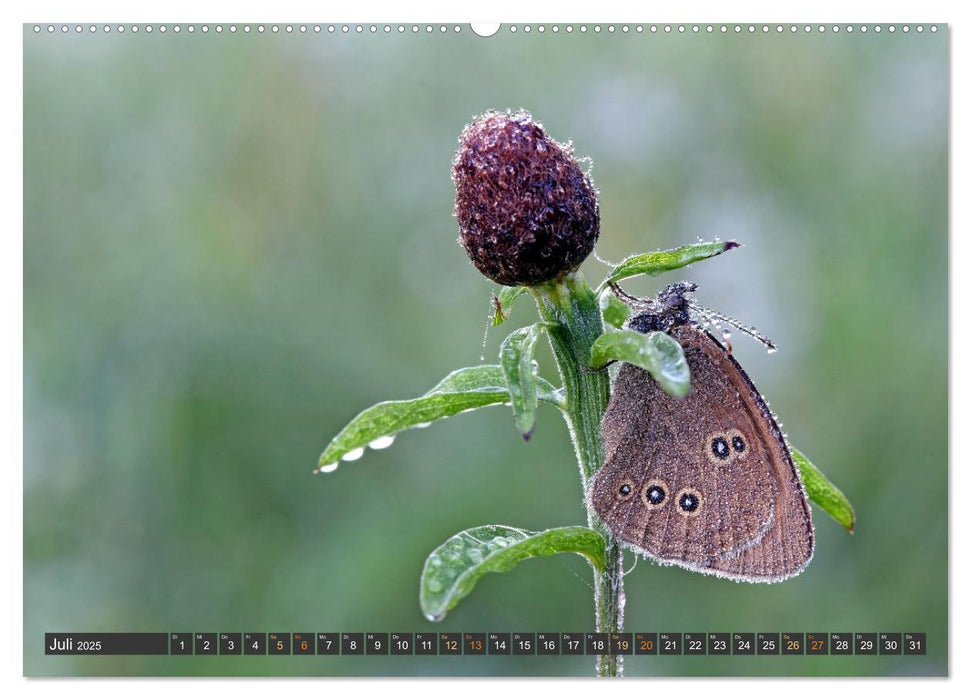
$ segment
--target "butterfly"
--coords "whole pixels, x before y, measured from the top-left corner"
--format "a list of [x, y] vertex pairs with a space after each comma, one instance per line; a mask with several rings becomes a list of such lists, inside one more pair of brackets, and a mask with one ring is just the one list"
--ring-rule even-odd
[[637, 311], [625, 326], [644, 333], [656, 331], [667, 333], [681, 345], [691, 374], [691, 389], [683, 399], [668, 395], [646, 370], [624, 362], [619, 370], [602, 423], [606, 461], [595, 477], [588, 496], [597, 515], [614, 537], [636, 552], [656, 560], [711, 575], [750, 582], [777, 582], [803, 572], [813, 556], [814, 534], [809, 504], [784, 436], [760, 392], [727, 348], [698, 323], [713, 316], [738, 326], [774, 348], [770, 341], [731, 320], [697, 305], [687, 297], [698, 285], [683, 282], [668, 286], [653, 301], [629, 297], [616, 287], [614, 291]]

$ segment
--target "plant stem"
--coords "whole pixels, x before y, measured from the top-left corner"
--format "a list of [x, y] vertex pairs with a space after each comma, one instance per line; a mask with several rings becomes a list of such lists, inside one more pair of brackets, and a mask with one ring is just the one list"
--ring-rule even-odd
[[[548, 333], [565, 391], [566, 419], [577, 456], [587, 511], [588, 525], [602, 535], [606, 543], [607, 570], [594, 572], [596, 627], [598, 632], [609, 634], [622, 631], [624, 606], [622, 552], [617, 542], [597, 517], [586, 498], [593, 477], [603, 464], [605, 455], [601, 421], [609, 399], [609, 378], [606, 372], [587, 372], [592, 344], [603, 332], [602, 316], [596, 295], [579, 273], [573, 273], [559, 280], [531, 288], [542, 318], [549, 323]], [[597, 676], [622, 676], [623, 657], [607, 653], [597, 657]]]

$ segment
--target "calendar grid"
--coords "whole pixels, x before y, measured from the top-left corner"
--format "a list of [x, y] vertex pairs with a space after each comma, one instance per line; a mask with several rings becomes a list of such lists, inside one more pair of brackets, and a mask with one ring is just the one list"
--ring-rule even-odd
[[646, 632], [620, 633], [566, 632], [257, 632], [170, 632], [166, 633], [46, 633], [44, 641], [46, 655], [295, 656], [550, 656], [599, 655], [606, 654], [644, 656], [849, 656], [926, 655], [926, 632]]

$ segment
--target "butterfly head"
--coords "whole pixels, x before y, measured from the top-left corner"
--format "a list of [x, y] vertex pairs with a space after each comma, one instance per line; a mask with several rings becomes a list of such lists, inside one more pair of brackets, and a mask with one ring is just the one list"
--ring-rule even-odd
[[655, 331], [668, 332], [676, 326], [688, 323], [690, 319], [688, 294], [695, 292], [698, 286], [694, 283], [682, 281], [670, 285], [660, 292], [655, 299], [640, 300], [635, 308], [639, 311], [629, 319], [627, 323], [628, 328], [644, 333]]
[[702, 328], [707, 327], [721, 329], [722, 343], [730, 354], [732, 346], [728, 340], [731, 333], [721, 327], [721, 321], [751, 336], [767, 347], [770, 353], [777, 349], [774, 343], [754, 328], [744, 325], [732, 318], [702, 306], [688, 296], [698, 289], [698, 284], [682, 281], [667, 286], [653, 299], [641, 299], [627, 294], [615, 283], [611, 283], [610, 287], [618, 298], [631, 307], [635, 312], [626, 323], [627, 328], [644, 333], [656, 331], [668, 333], [675, 327], [691, 323]]

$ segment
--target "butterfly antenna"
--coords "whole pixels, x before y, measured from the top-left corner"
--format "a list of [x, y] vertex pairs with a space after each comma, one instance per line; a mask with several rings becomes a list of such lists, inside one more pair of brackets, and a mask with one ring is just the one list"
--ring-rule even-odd
[[722, 343], [726, 348], [729, 354], [732, 354], [731, 336], [731, 332], [723, 327], [716, 319], [712, 317], [713, 312], [710, 309], [692, 304], [688, 304], [695, 316], [699, 317], [705, 326], [713, 330], [722, 339]]
[[743, 324], [731, 317], [719, 313], [705, 307], [701, 306], [690, 300], [688, 302], [689, 308], [710, 321], [713, 318], [723, 322], [752, 337], [768, 348], [770, 353], [776, 351], [777, 347], [773, 341], [760, 333], [757, 329]]
[[608, 285], [617, 298], [629, 306], [636, 309], [645, 309], [650, 308], [653, 304], [652, 300], [639, 298], [629, 294], [622, 289], [616, 282], [610, 282]]

